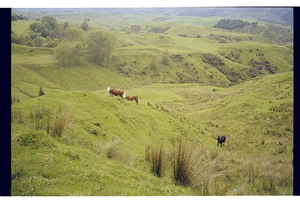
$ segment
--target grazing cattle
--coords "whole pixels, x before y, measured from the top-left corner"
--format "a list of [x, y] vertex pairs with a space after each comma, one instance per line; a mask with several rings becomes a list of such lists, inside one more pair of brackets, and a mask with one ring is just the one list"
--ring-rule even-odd
[[124, 91], [119, 89], [116, 89], [108, 87], [107, 89], [111, 97], [112, 96], [121, 96], [119, 97], [123, 98]]
[[136, 95], [128, 95], [124, 94], [124, 99], [125, 97], [128, 101], [131, 100], [129, 101], [135, 100], [137, 105], [138, 103], [138, 96]]
[[218, 145], [221, 144], [221, 147], [223, 142], [224, 144], [226, 140], [226, 136], [222, 135], [223, 136], [219, 136], [217, 137]]

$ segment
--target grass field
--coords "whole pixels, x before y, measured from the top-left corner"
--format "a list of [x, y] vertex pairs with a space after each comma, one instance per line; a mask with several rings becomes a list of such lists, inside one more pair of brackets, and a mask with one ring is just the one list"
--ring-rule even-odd
[[[185, 17], [181, 19], [192, 24], [181, 23], [179, 19], [173, 22], [149, 22], [141, 20], [142, 30], [140, 34], [109, 30], [117, 36], [117, 47], [113, 52], [112, 60], [107, 67], [99, 66], [87, 59], [79, 66], [61, 67], [53, 56], [53, 48], [38, 48], [12, 44], [12, 120], [11, 124], [12, 136], [12, 196], [19, 196], [59, 196], [150, 195], [176, 196], [221, 195], [293, 195], [293, 131], [294, 77], [292, 69], [293, 51], [286, 46], [270, 43], [261, 36], [245, 33], [224, 31], [209, 27], [218, 19], [210, 18], [206, 20]], [[245, 71], [251, 58], [259, 60], [263, 54], [265, 60], [278, 67], [278, 73], [257, 76], [252, 78], [246, 75]], [[202, 59], [203, 53], [211, 53], [224, 61], [226, 69], [239, 70], [241, 77], [238, 83], [232, 85], [230, 80], [214, 66], [206, 63]], [[106, 87], [122, 88], [126, 94], [138, 94], [139, 104], [116, 97], [110, 97]], [[222, 43], [210, 37], [212, 33], [217, 36], [222, 35], [242, 38], [239, 42]], [[14, 33], [23, 33], [29, 25], [31, 21], [17, 21], [12, 24]], [[232, 61], [222, 56], [222, 52], [227, 53], [231, 50], [240, 52], [241, 62]], [[165, 27], [173, 25], [166, 33], [153, 33], [146, 30], [146, 26], [152, 27], [157, 26]], [[160, 63], [163, 53], [167, 50], [169, 54], [169, 62], [167, 66]], [[184, 171], [174, 174], [182, 162], [191, 174], [183, 175]], [[217, 145], [217, 136], [224, 134], [227, 138], [224, 146]], [[149, 66], [154, 57], [159, 68], [151, 70]], [[61, 16], [60, 20], [77, 23], [75, 19]], [[91, 23], [98, 30], [97, 18]], [[109, 27], [115, 18], [111, 15], [111, 21], [106, 22]], [[39, 96], [40, 86], [46, 95]], [[182, 37], [178, 34], [186, 34], [190, 37]], [[201, 38], [193, 38], [200, 33]]]

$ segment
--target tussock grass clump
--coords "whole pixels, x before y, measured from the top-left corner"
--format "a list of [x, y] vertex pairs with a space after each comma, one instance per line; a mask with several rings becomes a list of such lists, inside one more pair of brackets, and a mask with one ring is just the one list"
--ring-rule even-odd
[[49, 110], [43, 106], [38, 106], [40, 107], [35, 106], [30, 112], [29, 116], [32, 120], [33, 118], [33, 124], [35, 129], [39, 130], [43, 129], [45, 123], [45, 119], [46, 121], [47, 133], [49, 133], [48, 128], [49, 128], [49, 124], [50, 114], [51, 114]]
[[12, 120], [13, 120], [18, 123], [23, 123], [25, 118], [25, 114], [22, 109], [18, 108], [13, 108], [12, 116]]
[[52, 148], [56, 147], [55, 143], [51, 140], [50, 140], [48, 135], [43, 131], [37, 131], [35, 132], [30, 132], [26, 133], [18, 134], [13, 141], [16, 146], [30, 147], [33, 149], [43, 148], [44, 149]]
[[92, 152], [105, 157], [106, 158], [118, 161], [128, 165], [132, 165], [133, 162], [130, 155], [125, 151], [122, 149], [120, 140], [113, 137], [111, 140], [105, 143], [104, 144], [90, 141], [83, 141], [82, 144], [83, 146]]
[[11, 174], [12, 180], [14, 180], [24, 175], [25, 175], [25, 171], [24, 166], [23, 164], [19, 164], [13, 161], [12, 162], [12, 176]]
[[116, 114], [116, 115], [120, 120], [121, 121], [125, 123], [129, 122], [128, 121], [128, 117], [122, 114], [122, 113], [119, 109]]
[[147, 142], [146, 147], [146, 152], [145, 157], [146, 161], [149, 161], [151, 165], [151, 172], [155, 175], [159, 177], [163, 176], [162, 175], [163, 166], [164, 160], [164, 152], [162, 143], [159, 147], [156, 147], [150, 146]]
[[263, 186], [263, 190], [269, 193], [274, 195], [275, 193], [276, 195], [276, 188], [277, 184], [276, 183], [276, 178], [275, 180], [274, 176], [270, 175], [265, 175], [263, 178], [263, 182], [262, 180]]
[[42, 86], [39, 88], [39, 92], [38, 95], [40, 96], [45, 95], [45, 93]]
[[186, 186], [191, 186], [194, 175], [194, 170], [197, 164], [197, 159], [196, 161], [194, 157], [195, 144], [189, 143], [188, 144], [187, 140], [188, 139], [184, 140], [181, 138], [178, 145], [175, 150], [174, 153], [172, 160], [173, 175], [176, 182], [176, 184]]
[[114, 158], [118, 156], [119, 155], [119, 151], [120, 151], [118, 146], [119, 142], [118, 140], [112, 139], [111, 141], [106, 144], [102, 147], [102, 152], [106, 157], [112, 159], [110, 158]]
[[187, 187], [191, 187], [196, 190], [202, 195], [210, 195], [209, 190], [211, 183], [216, 178], [223, 175], [230, 171], [224, 170], [217, 165], [217, 160], [221, 160], [222, 155], [218, 154], [215, 150], [211, 151], [204, 148], [191, 141], [188, 141], [186, 137], [185, 141], [181, 138], [173, 154], [172, 163], [173, 172], [173, 176], [175, 180], [177, 185], [181, 185]]
[[13, 104], [15, 102], [20, 102], [20, 99], [14, 96], [12, 96], [11, 100], [11, 104]]
[[255, 167], [253, 163], [249, 163], [247, 166], [248, 181], [249, 183], [253, 183], [255, 180], [255, 179], [257, 172]]
[[55, 137], [62, 137], [63, 134], [67, 131], [70, 120], [70, 112], [66, 111], [62, 111], [57, 115], [56, 116], [54, 122], [53, 129], [51, 133], [52, 136]]
[[151, 147], [149, 143], [146, 143], [145, 156], [145, 160], [149, 162], [150, 162], [150, 153]]

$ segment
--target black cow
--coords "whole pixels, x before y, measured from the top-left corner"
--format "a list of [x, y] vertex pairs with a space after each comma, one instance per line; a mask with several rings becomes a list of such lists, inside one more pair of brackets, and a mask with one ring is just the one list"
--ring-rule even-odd
[[224, 144], [226, 140], [226, 136], [222, 135], [223, 136], [219, 136], [217, 137], [218, 145], [221, 144], [221, 147], [223, 142]]

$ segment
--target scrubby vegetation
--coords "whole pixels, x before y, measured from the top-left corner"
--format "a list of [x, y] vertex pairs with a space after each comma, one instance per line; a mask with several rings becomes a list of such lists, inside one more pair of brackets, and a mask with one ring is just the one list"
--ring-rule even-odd
[[219, 20], [216, 25], [213, 26], [216, 28], [218, 28], [231, 30], [239, 28], [245, 28], [243, 27], [251, 25], [253, 26], [257, 26], [258, 23], [252, 23], [252, 24], [248, 22], [241, 20], [237, 19], [239, 20], [233, 19], [234, 20], [228, 19], [221, 19], [223, 20]]
[[210, 64], [214, 66], [223, 66], [224, 64], [224, 62], [216, 56], [212, 54], [208, 53], [207, 54], [203, 54], [203, 56], [202, 61], [206, 63]]

